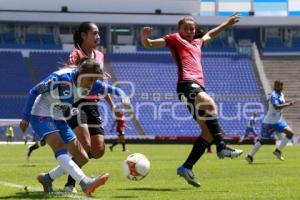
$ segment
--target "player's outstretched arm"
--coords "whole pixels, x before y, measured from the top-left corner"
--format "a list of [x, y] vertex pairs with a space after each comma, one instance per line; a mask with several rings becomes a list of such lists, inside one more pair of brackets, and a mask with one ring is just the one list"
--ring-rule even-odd
[[140, 32], [141, 42], [145, 48], [152, 48], [165, 47], [166, 45], [165, 39], [163, 38], [151, 39], [149, 38], [152, 32], [152, 28], [150, 27], [143, 27]]
[[280, 110], [290, 106], [293, 106], [295, 103], [295, 101], [289, 101], [283, 104], [275, 104], [273, 105], [276, 110]]
[[239, 22], [240, 18], [240, 16], [236, 13], [231, 16], [225, 21], [223, 23], [207, 32], [202, 38], [203, 39], [205, 44], [209, 43], [211, 41], [219, 34], [225, 29], [228, 27], [233, 25]]
[[111, 130], [110, 128], [110, 133], [112, 133], [112, 132], [115, 127], [117, 123], [117, 121], [115, 120], [112, 125]]
[[[93, 89], [92, 89], [90, 94], [103, 95], [107, 95], [109, 94], [120, 97], [123, 105], [130, 105], [130, 99], [126, 94], [121, 88], [115, 87], [102, 81], [98, 80], [95, 83], [95, 88], [93, 85]], [[112, 108], [116, 107], [113, 104], [112, 103]]]

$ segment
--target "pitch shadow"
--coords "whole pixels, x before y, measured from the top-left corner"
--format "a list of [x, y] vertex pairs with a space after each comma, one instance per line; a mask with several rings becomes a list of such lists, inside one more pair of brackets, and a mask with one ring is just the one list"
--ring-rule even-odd
[[0, 199], [29, 199], [27, 200], [34, 199], [49, 199], [53, 197], [53, 196], [45, 194], [44, 192], [18, 192], [13, 195], [8, 196], [4, 196], [0, 197]]
[[112, 198], [117, 199], [133, 199], [140, 198], [137, 196], [132, 196], [126, 195], [128, 196], [124, 195], [121, 196], [122, 195], [120, 195], [118, 196], [112, 196]]

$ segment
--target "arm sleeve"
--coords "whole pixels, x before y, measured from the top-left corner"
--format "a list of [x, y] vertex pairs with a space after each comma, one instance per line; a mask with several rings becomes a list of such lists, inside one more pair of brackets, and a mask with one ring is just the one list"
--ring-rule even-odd
[[73, 65], [78, 65], [82, 59], [83, 60], [84, 60], [86, 56], [85, 56], [83, 52], [76, 48], [75, 47], [71, 53], [70, 53], [69, 57], [68, 64]]
[[270, 101], [274, 107], [275, 106], [280, 105], [280, 103], [278, 97], [277, 99], [275, 95], [271, 95], [270, 97]]
[[58, 78], [57, 75], [53, 74], [52, 74], [49, 76], [34, 87], [29, 91], [26, 101], [25, 106], [23, 110], [23, 115], [22, 119], [24, 119], [27, 121], [29, 121], [31, 114], [32, 107], [38, 95], [49, 92], [51, 90], [55, 89], [57, 86], [57, 84], [55, 83]]
[[164, 36], [164, 38], [166, 42], [166, 47], [170, 47], [178, 45], [179, 43], [178, 33], [172, 33], [174, 34], [169, 34]]

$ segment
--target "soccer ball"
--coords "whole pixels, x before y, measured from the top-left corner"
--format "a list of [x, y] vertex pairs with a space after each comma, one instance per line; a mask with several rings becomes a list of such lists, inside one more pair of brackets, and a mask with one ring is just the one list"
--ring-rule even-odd
[[140, 180], [146, 177], [150, 170], [150, 162], [146, 156], [142, 154], [138, 153], [133, 153], [126, 158], [123, 163], [123, 168], [124, 174], [128, 179], [136, 181]]

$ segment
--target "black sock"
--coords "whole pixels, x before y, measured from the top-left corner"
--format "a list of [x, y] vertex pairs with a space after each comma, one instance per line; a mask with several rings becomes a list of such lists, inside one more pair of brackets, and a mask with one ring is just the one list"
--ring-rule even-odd
[[111, 146], [112, 147], [116, 146], [118, 143], [116, 140]]
[[51, 181], [55, 181], [50, 177], [50, 174], [48, 173], [46, 175]]
[[211, 117], [214, 119], [209, 119], [205, 121], [207, 126], [207, 127], [212, 135], [214, 140], [214, 142], [216, 145], [217, 152], [218, 152], [225, 148], [226, 145], [222, 136], [223, 131], [217, 118], [213, 118], [213, 116], [209, 116], [207, 117]]
[[31, 151], [32, 151], [39, 148], [39, 145], [37, 144], [35, 144], [29, 147], [30, 152]]
[[76, 182], [69, 174], [67, 182], [65, 185], [66, 186], [71, 186], [75, 187], [75, 184]]
[[208, 144], [201, 136], [200, 137], [199, 136], [195, 142], [194, 141], [193, 147], [187, 159], [183, 165], [185, 168], [192, 169], [193, 165], [197, 162], [204, 153], [206, 148], [207, 148]]
[[216, 144], [216, 151], [219, 152], [223, 150], [226, 146], [225, 142], [224, 141], [220, 141], [222, 142], [219, 142], [219, 144]]
[[88, 154], [88, 158], [91, 159], [93, 158], [92, 154], [89, 150]]
[[125, 145], [125, 143], [122, 143], [123, 152], [124, 151], [126, 150]]
[[[75, 180], [69, 175], [68, 174], [68, 179], [66, 184], [64, 185], [67, 186], [71, 186], [75, 187], [76, 181], [77, 180]], [[76, 163], [73, 157], [72, 160]], [[78, 165], [80, 168], [82, 167]]]

